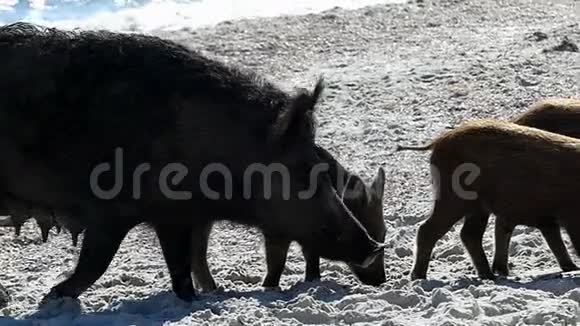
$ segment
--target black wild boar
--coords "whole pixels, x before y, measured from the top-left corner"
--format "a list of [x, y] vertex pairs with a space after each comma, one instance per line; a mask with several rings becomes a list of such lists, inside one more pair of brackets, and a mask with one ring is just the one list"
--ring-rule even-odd
[[[580, 99], [570, 98], [548, 98], [534, 103], [527, 111], [511, 120], [513, 123], [536, 128], [580, 139]], [[508, 260], [508, 250], [511, 236], [516, 225], [504, 219], [497, 219], [495, 227], [495, 252], [492, 267], [493, 271], [505, 276], [509, 275]], [[560, 226], [553, 224], [549, 225], [545, 224], [538, 227], [556, 258], [560, 267], [564, 271], [578, 270], [577, 266], [572, 260], [567, 251], [560, 232]], [[478, 226], [485, 228], [488, 223], [481, 223], [471, 218], [466, 220], [463, 227], [474, 230]], [[425, 146], [417, 147], [399, 146], [397, 150], [426, 150], [431, 149], [431, 144]]]
[[49, 207], [60, 219], [73, 221], [87, 228], [75, 272], [66, 280], [55, 286], [45, 298], [78, 297], [104, 273], [128, 231], [143, 221], [154, 228], [159, 239], [176, 295], [186, 301], [195, 297], [191, 276], [191, 229], [220, 218], [258, 227], [264, 232], [291, 239], [327, 258], [367, 266], [382, 250], [383, 246], [372, 239], [343, 203], [332, 186], [327, 172], [322, 174], [314, 143], [315, 131], [314, 110], [323, 88], [320, 81], [311, 93], [303, 90], [291, 96], [259, 77], [222, 64], [173, 42], [150, 36], [99, 31], [68, 32], [21, 23], [0, 27], [0, 95], [2, 106], [0, 113], [0, 189], [14, 198], [38, 207]]
[[[383, 217], [383, 198], [385, 177], [384, 170], [381, 168], [371, 186], [367, 186], [361, 179], [344, 168], [330, 153], [320, 146], [316, 146], [316, 151], [320, 159], [329, 166], [329, 173], [333, 186], [343, 199], [347, 207], [365, 228], [374, 240], [383, 243], [386, 233], [386, 227]], [[208, 224], [203, 228], [193, 229], [198, 234], [193, 237], [192, 256], [192, 271], [195, 282], [198, 286], [207, 291], [216, 290], [216, 284], [209, 270], [207, 259], [207, 245], [212, 225]], [[291, 240], [286, 237], [281, 238], [264, 233], [265, 239], [265, 248], [268, 271], [263, 283], [264, 287], [275, 287], [279, 285], [279, 281], [285, 265], [287, 254]], [[367, 267], [363, 267], [353, 264], [349, 264], [350, 268], [362, 283], [370, 285], [379, 285], [386, 281], [383, 257], [382, 251], [373, 263]], [[315, 248], [310, 249], [303, 246], [303, 253], [306, 261], [305, 280], [312, 281], [320, 279], [319, 258]]]
[[[425, 278], [432, 250], [436, 242], [460, 219], [465, 217], [465, 223], [461, 230], [461, 238], [481, 278], [494, 279], [482, 246], [482, 237], [490, 214], [494, 214], [500, 225], [525, 225], [537, 227], [542, 231], [550, 247], [558, 258], [567, 250], [550, 241], [557, 235], [550, 234], [563, 227], [569, 235], [577, 253], [580, 253], [580, 225], [577, 218], [580, 203], [576, 198], [580, 185], [580, 171], [578, 167], [580, 160], [580, 139], [570, 137], [508, 122], [489, 120], [480, 120], [466, 123], [436, 138], [430, 145], [432, 150], [431, 163], [436, 198], [431, 215], [419, 228], [417, 234], [415, 260], [411, 275], [412, 279]], [[508, 248], [499, 248], [501, 252]]]

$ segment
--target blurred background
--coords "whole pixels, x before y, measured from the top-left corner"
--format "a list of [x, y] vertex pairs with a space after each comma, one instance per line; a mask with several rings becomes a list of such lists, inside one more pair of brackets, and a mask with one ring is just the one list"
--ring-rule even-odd
[[243, 18], [303, 14], [319, 12], [338, 6], [347, 9], [353, 9], [379, 3], [401, 3], [407, 0], [303, 0], [283, 1], [261, 0], [0, 0], [0, 25], [21, 20], [63, 28], [104, 28], [123, 31], [148, 31], [156, 29], [166, 30], [198, 27], [204, 25], [211, 25], [222, 21]]

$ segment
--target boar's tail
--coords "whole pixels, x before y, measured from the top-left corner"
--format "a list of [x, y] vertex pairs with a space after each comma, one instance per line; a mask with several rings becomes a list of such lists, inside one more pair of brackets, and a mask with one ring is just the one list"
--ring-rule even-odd
[[294, 96], [287, 107], [285, 107], [276, 120], [271, 130], [271, 137], [273, 141], [278, 140], [288, 133], [290, 131], [295, 130], [295, 124], [306, 123], [309, 129], [309, 136], [314, 136], [314, 130], [313, 113], [316, 105], [325, 87], [323, 78], [320, 76], [313, 91], [311, 92], [303, 88], [298, 90], [298, 94]]
[[413, 146], [397, 145], [396, 149], [395, 150], [396, 152], [404, 150], [423, 151], [431, 150], [433, 147], [434, 143], [433, 142], [422, 146]]

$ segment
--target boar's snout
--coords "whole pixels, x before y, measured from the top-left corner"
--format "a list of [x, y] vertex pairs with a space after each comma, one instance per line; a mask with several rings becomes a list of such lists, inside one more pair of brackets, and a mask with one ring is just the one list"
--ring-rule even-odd
[[368, 268], [371, 264], [375, 262], [376, 258], [384, 252], [384, 248], [385, 246], [384, 244], [380, 244], [375, 242], [374, 245], [375, 247], [367, 257], [359, 264], [354, 264], [357, 265], [363, 268]]
[[350, 269], [351, 269], [359, 280], [364, 284], [374, 286], [378, 286], [386, 282], [386, 275], [384, 265], [384, 252], [382, 251], [375, 256], [374, 260], [371, 264], [366, 267], [362, 267], [358, 265], [349, 264]]
[[338, 259], [350, 264], [361, 266], [369, 266], [384, 249], [384, 245], [372, 238], [367, 231], [344, 204], [338, 195], [334, 191], [334, 196], [330, 199], [331, 206], [327, 220], [331, 222], [322, 228], [322, 233], [318, 245], [324, 252], [323, 257], [330, 259]]

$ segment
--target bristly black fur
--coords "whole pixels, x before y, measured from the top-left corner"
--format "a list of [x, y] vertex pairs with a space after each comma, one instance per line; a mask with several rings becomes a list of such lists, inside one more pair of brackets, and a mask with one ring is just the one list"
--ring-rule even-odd
[[[149, 137], [134, 129], [133, 126], [143, 127], [142, 123], [152, 123], [146, 128], [153, 138], [157, 130], [162, 130], [174, 121], [175, 113], [167, 109], [166, 100], [170, 98], [187, 98], [189, 94], [205, 94], [208, 101], [219, 102], [226, 107], [231, 117], [252, 127], [259, 138], [266, 138], [281, 111], [291, 105], [292, 97], [264, 79], [256, 75], [208, 58], [179, 44], [156, 37], [136, 34], [119, 34], [106, 31], [65, 31], [20, 22], [0, 27], [0, 59], [4, 64], [3, 74], [9, 74], [13, 77], [0, 82], [0, 91], [3, 98], [3, 115], [20, 114], [36, 118], [38, 122], [37, 128], [50, 128], [62, 131], [58, 133], [65, 137], [83, 131], [87, 135], [100, 134], [106, 138], [106, 131], [116, 124], [123, 125], [127, 142], [132, 135], [139, 135], [145, 143]], [[52, 144], [60, 144], [62, 140], [55, 134], [53, 139], [44, 139], [40, 147], [53, 150]], [[25, 58], [37, 62], [35, 66], [27, 66]], [[82, 104], [74, 107], [66, 104], [73, 103]], [[27, 111], [19, 110], [26, 105]]]
[[[64, 31], [21, 23], [0, 27], [0, 207], [3, 193], [36, 208], [46, 208], [69, 224], [86, 229], [81, 252], [74, 274], [53, 288], [46, 298], [75, 297], [81, 294], [105, 271], [127, 232], [138, 223], [147, 223], [155, 229], [171, 276], [173, 289], [180, 298], [190, 301], [194, 294], [191, 277], [191, 239], [209, 223], [222, 218], [257, 227], [265, 233], [310, 247], [320, 256], [361, 265], [381, 249], [340, 200], [329, 179], [322, 174], [308, 199], [299, 196], [312, 185], [311, 171], [320, 160], [315, 149], [314, 109], [324, 86], [320, 80], [312, 92], [304, 91], [291, 96], [258, 76], [206, 57], [177, 43], [151, 36], [100, 31]], [[286, 167], [289, 179], [256, 175], [261, 182], [248, 183], [246, 171], [257, 165], [261, 168], [273, 165]], [[208, 176], [206, 168], [218, 165], [226, 169], [231, 178], [215, 173]]]

